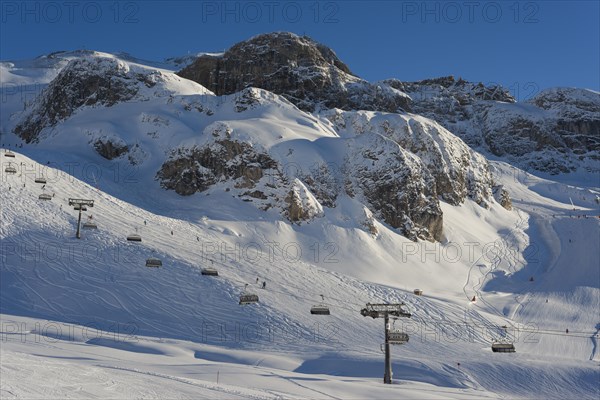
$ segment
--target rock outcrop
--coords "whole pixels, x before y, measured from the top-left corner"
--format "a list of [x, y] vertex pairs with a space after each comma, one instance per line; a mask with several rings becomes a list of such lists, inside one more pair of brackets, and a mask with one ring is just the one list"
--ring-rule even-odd
[[87, 57], [80, 59], [75, 59], [66, 66], [42, 93], [26, 117], [15, 127], [15, 133], [27, 142], [37, 141], [39, 133], [46, 127], [53, 126], [58, 122], [69, 117], [81, 107], [99, 105], [110, 107], [116, 103], [132, 99], [138, 92], [137, 82], [141, 82], [150, 87], [156, 84], [152, 76], [130, 74], [127, 64], [115, 59], [96, 57]]
[[545, 90], [526, 102], [517, 103], [507, 90], [499, 86], [486, 86], [448, 77], [415, 82], [383, 81], [390, 86], [411, 95], [413, 112], [435, 120], [462, 139], [473, 148], [502, 157], [523, 168], [536, 170], [553, 174], [573, 171], [582, 167], [592, 171], [600, 170], [598, 162], [600, 158], [600, 93], [583, 89], [557, 88]]
[[[157, 176], [164, 188], [174, 190], [181, 195], [190, 195], [194, 193], [203, 191], [220, 181], [233, 181], [236, 187], [250, 189], [255, 187], [257, 182], [262, 179], [266, 171], [274, 172], [277, 164], [268, 154], [255, 151], [252, 147], [246, 143], [229, 140], [216, 140], [210, 146], [196, 147], [190, 149], [180, 148], [163, 164]], [[253, 197], [260, 197], [255, 194]]]
[[94, 141], [93, 145], [96, 151], [103, 157], [109, 160], [115, 159], [128, 152], [129, 148], [123, 141], [116, 140], [112, 140], [109, 138], [99, 138]]
[[499, 204], [503, 207], [508, 210], [512, 210], [512, 200], [511, 200], [509, 192], [507, 191], [503, 185], [498, 185], [493, 187], [493, 191], [494, 197]]
[[492, 196], [491, 190], [492, 180], [487, 160], [480, 154], [472, 150], [463, 142], [440, 125], [426, 118], [410, 114], [391, 114], [332, 110], [322, 115], [331, 121], [342, 136], [356, 136], [368, 133], [377, 133], [392, 140], [402, 148], [417, 156], [435, 181], [437, 195], [450, 204], [459, 205], [468, 197], [486, 208]]

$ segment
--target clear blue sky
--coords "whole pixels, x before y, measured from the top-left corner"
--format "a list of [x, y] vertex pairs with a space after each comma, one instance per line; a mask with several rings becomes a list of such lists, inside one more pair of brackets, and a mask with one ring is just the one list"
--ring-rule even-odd
[[553, 86], [575, 86], [600, 90], [600, 10], [599, 1], [380, 1], [197, 1], [34, 1], [30, 2], [1, 0], [0, 58], [4, 60], [25, 59], [55, 51], [83, 48], [112, 52], [127, 52], [144, 59], [158, 60], [191, 52], [224, 50], [235, 43], [260, 33], [285, 30], [307, 35], [332, 48], [354, 73], [368, 80], [377, 80], [393, 77], [407, 81], [447, 75], [460, 76], [468, 80], [501, 83], [522, 100], [534, 91]]

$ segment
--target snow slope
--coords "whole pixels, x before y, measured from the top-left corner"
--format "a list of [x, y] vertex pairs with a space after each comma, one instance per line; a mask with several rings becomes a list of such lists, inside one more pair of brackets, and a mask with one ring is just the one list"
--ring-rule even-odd
[[[323, 116], [302, 112], [278, 96], [256, 89], [221, 97], [171, 73], [167, 64], [154, 64], [122, 55], [74, 52], [25, 63], [2, 64], [1, 142], [17, 153], [10, 159], [0, 150], [0, 397], [5, 398], [178, 397], [189, 398], [598, 398], [600, 374], [598, 335], [600, 328], [600, 222], [598, 174], [580, 171], [578, 176], [538, 178], [500, 161], [491, 162], [491, 180], [509, 190], [515, 209], [510, 212], [491, 200], [487, 209], [478, 204], [477, 195], [439, 203], [445, 219], [441, 242], [409, 241], [357, 200], [342, 193], [333, 207], [322, 207], [302, 180], [302, 173], [318, 165], [332, 167], [322, 173], [324, 190], [343, 182], [341, 168], [348, 153], [361, 166], [360, 152], [387, 135], [417, 149], [437, 136], [418, 136], [435, 126], [420, 116], [362, 112], [342, 113], [351, 126], [342, 128]], [[209, 145], [216, 132], [263, 149], [288, 168], [295, 193], [320, 216], [300, 224], [287, 222], [277, 210], [262, 211], [249, 201], [241, 201], [234, 185], [221, 182], [210, 189], [184, 197], [160, 187], [154, 177], [162, 162], [181, 148]], [[11, 132], [20, 119], [24, 103], [32, 100], [72, 60], [98, 60], [102, 67], [117, 67], [137, 76], [158, 77], [153, 87], [141, 86], [135, 101], [82, 107], [55, 128], [46, 130], [41, 143], [26, 145]], [[408, 345], [393, 348], [394, 385], [383, 386], [382, 321], [363, 318], [359, 312], [367, 302], [405, 302], [414, 317], [394, 322], [411, 336]], [[451, 132], [439, 129], [435, 152], [420, 153], [432, 167], [463, 174], [455, 161], [472, 157], [471, 174], [488, 173], [486, 160], [453, 141]], [[77, 215], [68, 204], [68, 197], [95, 199], [95, 206], [87, 211], [99, 225], [98, 231], [84, 230], [80, 240], [73, 238]], [[132, 145], [128, 155], [107, 161], [91, 145], [100, 138]], [[493, 340], [502, 337], [515, 343], [516, 354], [494, 354], [489, 347]], [[261, 298], [259, 304], [239, 307], [238, 297], [246, 285]], [[332, 309], [331, 317], [311, 316], [310, 307], [322, 300]], [[151, 269], [143, 266], [148, 257], [162, 258], [163, 268]], [[217, 267], [219, 278], [201, 276], [200, 267]], [[142, 243], [126, 242], [127, 234], [141, 233]], [[33, 180], [41, 175], [48, 179], [44, 189]], [[37, 199], [41, 192], [55, 195], [49, 202]], [[351, 140], [357, 145], [353, 154], [345, 150]], [[13, 176], [5, 172], [9, 163], [18, 170]], [[415, 288], [423, 289], [424, 296], [412, 295]]]
[[[19, 153], [14, 159], [3, 158], [1, 201], [2, 274], [1, 285], [3, 396], [27, 397], [106, 396], [169, 397], [316, 398], [424, 398], [507, 397], [592, 398], [598, 395], [597, 313], [600, 295], [597, 261], [598, 218], [572, 218], [565, 196], [574, 198], [580, 214], [599, 214], [593, 199], [599, 188], [575, 188], [514, 173], [511, 167], [496, 162], [496, 175], [514, 194], [519, 210], [512, 213], [494, 204], [490, 213], [469, 200], [462, 206], [442, 205], [450, 225], [445, 243], [410, 242], [381, 225], [376, 239], [357, 227], [320, 226], [319, 222], [300, 226], [267, 219], [254, 208], [238, 210], [228, 218], [178, 218], [160, 215], [160, 209], [141, 209]], [[409, 344], [393, 351], [396, 385], [382, 387], [381, 322], [363, 318], [359, 312], [366, 302], [406, 302], [414, 318], [395, 322], [412, 335]], [[98, 231], [83, 231], [82, 240], [73, 239], [76, 215], [67, 204], [68, 197], [94, 198], [95, 206], [88, 211], [100, 225]], [[491, 339], [502, 334], [501, 325], [507, 325], [517, 347], [517, 354], [493, 354], [490, 349]], [[246, 283], [261, 297], [258, 305], [240, 307], [236, 300]], [[309, 307], [318, 302], [322, 293], [332, 310], [332, 317], [310, 316]], [[49, 179], [44, 192], [56, 194], [52, 201], [40, 202], [41, 185], [32, 183], [42, 172]], [[219, 278], [201, 277], [199, 267], [211, 265], [219, 269]], [[143, 267], [146, 257], [161, 257], [164, 266], [158, 270]], [[134, 244], [124, 239], [137, 228], [144, 241]], [[3, 172], [8, 160], [20, 169], [14, 176]], [[177, 205], [177, 200], [164, 196], [165, 209]], [[411, 295], [416, 286], [424, 290], [425, 297]], [[569, 244], [567, 231], [579, 230]], [[149, 376], [162, 385], [145, 384]], [[54, 388], [46, 383], [60, 375]], [[541, 216], [556, 214], [551, 223]], [[264, 291], [255, 282], [268, 282]], [[90, 374], [102, 377], [96, 380], [85, 379]], [[215, 371], [223, 378], [216, 384]], [[573, 275], [566, 285], [564, 275]], [[468, 302], [475, 293], [478, 302]], [[123, 197], [130, 191], [121, 186]]]

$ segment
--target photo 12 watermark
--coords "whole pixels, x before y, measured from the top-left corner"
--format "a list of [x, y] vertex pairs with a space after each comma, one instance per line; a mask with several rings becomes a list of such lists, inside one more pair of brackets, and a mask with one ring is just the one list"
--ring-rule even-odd
[[140, 22], [140, 15], [141, 3], [133, 1], [1, 1], [0, 6], [0, 22], [5, 23], [38, 24], [42, 23], [49, 24], [65, 23], [69, 24], [84, 23], [96, 24], [102, 22], [111, 22], [115, 24], [135, 24]]
[[433, 23], [445, 23], [449, 24], [462, 23], [490, 23], [511, 22], [517, 24], [534, 24], [540, 22], [540, 3], [530, 1], [526, 2], [512, 1], [402, 1], [401, 6], [401, 23], [407, 23], [416, 22], [424, 24]]
[[201, 1], [201, 23], [219, 23], [223, 24], [240, 23], [253, 24], [258, 23], [293, 23], [335, 24], [340, 22], [340, 8], [342, 3], [331, 1]]

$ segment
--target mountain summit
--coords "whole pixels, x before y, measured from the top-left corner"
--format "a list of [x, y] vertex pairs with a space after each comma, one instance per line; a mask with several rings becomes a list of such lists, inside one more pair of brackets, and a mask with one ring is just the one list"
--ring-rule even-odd
[[218, 95], [231, 94], [252, 86], [264, 89], [283, 96], [300, 108], [306, 111], [314, 111], [321, 108], [359, 109], [377, 111], [396, 112], [410, 109], [410, 98], [403, 93], [387, 86], [372, 84], [355, 76], [331, 49], [305, 36], [300, 36], [287, 32], [277, 32], [255, 36], [248, 40], [237, 44], [221, 55], [204, 55], [177, 73], [182, 77], [192, 80], [204, 86]]

